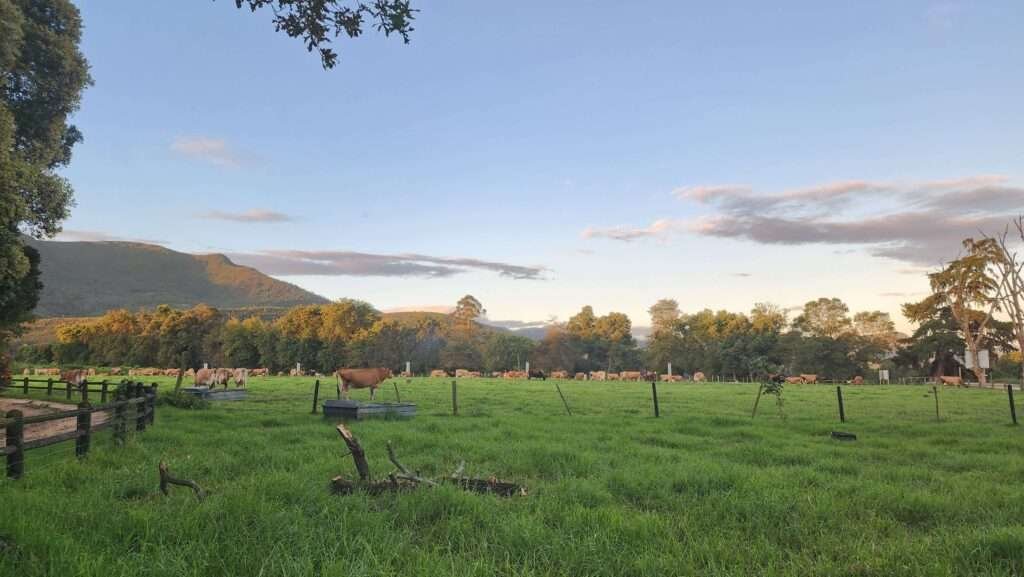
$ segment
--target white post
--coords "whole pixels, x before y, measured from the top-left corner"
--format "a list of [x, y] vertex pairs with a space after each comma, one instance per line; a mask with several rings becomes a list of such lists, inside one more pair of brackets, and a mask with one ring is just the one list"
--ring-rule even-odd
[[667, 364], [667, 373], [671, 379], [672, 373], [673, 375], [672, 368], [672, 364], [673, 363], [669, 362]]
[[204, 362], [203, 368], [206, 369], [210, 368], [208, 367], [208, 363]]
[[302, 373], [301, 368], [301, 364], [302, 363], [298, 362], [296, 364], [296, 373], [297, 375], [301, 375]]
[[529, 379], [530, 368], [530, 364], [528, 360], [525, 364], [525, 371], [527, 374], [527, 375]]
[[405, 372], [407, 376], [411, 376], [411, 363], [412, 362], [408, 361], [406, 363], [406, 368]]

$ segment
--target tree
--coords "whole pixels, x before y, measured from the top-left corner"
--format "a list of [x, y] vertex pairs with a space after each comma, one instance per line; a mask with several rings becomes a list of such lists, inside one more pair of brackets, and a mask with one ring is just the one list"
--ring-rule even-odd
[[648, 311], [651, 317], [652, 336], [661, 333], [670, 333], [674, 330], [676, 321], [680, 318], [681, 315], [678, 303], [675, 299], [661, 299], [649, 308]]
[[234, 0], [238, 8], [246, 6], [252, 11], [269, 6], [274, 15], [273, 21], [277, 31], [282, 31], [292, 38], [301, 37], [308, 51], [319, 50], [324, 69], [334, 68], [338, 55], [329, 45], [332, 37], [347, 36], [354, 39], [361, 35], [367, 16], [375, 28], [388, 36], [394, 33], [400, 35], [406, 45], [410, 40], [409, 33], [413, 31], [412, 22], [417, 11], [411, 7], [409, 0], [374, 0], [368, 3], [360, 2], [351, 3], [344, 0]]
[[[1024, 353], [1024, 258], [1019, 256], [1008, 239], [1011, 230], [1007, 227], [1002, 234], [994, 238], [992, 243], [988, 245], [992, 251], [993, 276], [997, 281], [999, 298], [1013, 326], [1017, 342], [1018, 352]], [[1011, 221], [1017, 235], [1024, 244], [1024, 214]], [[1017, 355], [1021, 358], [1020, 373], [1022, 386], [1024, 384], [1024, 355]]]
[[20, 235], [22, 231], [39, 238], [52, 236], [58, 232], [72, 202], [72, 187], [57, 171], [70, 161], [72, 147], [81, 140], [81, 133], [66, 120], [79, 106], [81, 92], [91, 81], [85, 59], [79, 50], [81, 23], [78, 11], [69, 0], [34, 1], [26, 0], [0, 0], [0, 312], [0, 341], [4, 340], [34, 307], [39, 289], [37, 255], [25, 250]]
[[477, 326], [475, 320], [485, 314], [486, 312], [479, 300], [472, 296], [467, 294], [458, 301], [454, 310], [451, 314], [454, 330], [462, 335], [466, 336], [474, 334]]
[[587, 305], [582, 308], [580, 312], [570, 318], [567, 323], [566, 330], [572, 335], [580, 340], [587, 341], [593, 338], [595, 334], [596, 317], [591, 306]]
[[580, 358], [581, 354], [575, 346], [571, 335], [561, 326], [556, 325], [548, 328], [543, 339], [537, 346], [532, 356], [533, 365], [543, 370], [550, 371], [560, 370], [577, 371], [577, 362]]
[[785, 310], [779, 306], [768, 302], [757, 302], [754, 306], [750, 313], [751, 330], [761, 333], [771, 332], [774, 333], [781, 333], [786, 326], [787, 322], [787, 316]]
[[976, 240], [968, 238], [962, 241], [966, 254], [955, 260], [942, 269], [929, 275], [932, 294], [917, 303], [904, 304], [904, 314], [913, 322], [923, 322], [934, 317], [939, 309], [947, 307], [958, 326], [967, 350], [968, 360], [980, 385], [986, 384], [985, 370], [980, 367], [979, 353], [988, 337], [988, 331], [994, 312], [999, 309], [998, 282], [989, 274], [993, 259], [993, 239]]
[[847, 305], [837, 298], [827, 298], [823, 297], [805, 304], [802, 314], [794, 319], [793, 326], [804, 333], [813, 336], [820, 336], [834, 339], [851, 328], [851, 321], [848, 316], [849, 310]]
[[524, 364], [528, 361], [536, 346], [532, 340], [522, 336], [504, 333], [493, 333], [486, 340], [483, 347], [483, 367], [488, 371], [522, 370]]

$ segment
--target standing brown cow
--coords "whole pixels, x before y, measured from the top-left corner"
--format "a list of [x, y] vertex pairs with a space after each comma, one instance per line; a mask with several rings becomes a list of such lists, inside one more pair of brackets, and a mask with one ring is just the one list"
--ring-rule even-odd
[[86, 370], [67, 370], [60, 372], [60, 379], [74, 386], [78, 387], [86, 382], [88, 374]]
[[346, 399], [349, 399], [348, 388], [370, 388], [370, 397], [372, 401], [375, 397], [375, 392], [379, 384], [392, 376], [392, 371], [388, 368], [374, 368], [352, 369], [341, 368], [334, 373], [338, 379], [338, 395]]
[[194, 382], [194, 386], [205, 386], [211, 389], [215, 387], [217, 383], [216, 380], [217, 377], [215, 369], [203, 368], [195, 371]]

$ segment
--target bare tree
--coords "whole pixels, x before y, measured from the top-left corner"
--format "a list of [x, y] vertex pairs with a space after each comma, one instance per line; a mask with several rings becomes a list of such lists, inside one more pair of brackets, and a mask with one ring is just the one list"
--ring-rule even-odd
[[1021, 243], [1024, 243], [1024, 214], [1010, 221], [1017, 234], [1012, 235], [1009, 224], [1002, 234], [992, 239], [994, 254], [991, 260], [995, 278], [998, 284], [998, 296], [1005, 311], [1010, 318], [1022, 357], [1021, 362], [1021, 381], [1024, 386], [1024, 258], [1017, 253], [1013, 246], [1015, 236], [1019, 236]]

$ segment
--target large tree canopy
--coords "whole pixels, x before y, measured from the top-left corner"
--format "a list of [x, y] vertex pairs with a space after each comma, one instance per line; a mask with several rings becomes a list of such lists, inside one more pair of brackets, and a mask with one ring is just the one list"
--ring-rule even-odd
[[81, 92], [91, 81], [86, 60], [79, 50], [81, 23], [78, 11], [69, 0], [0, 0], [0, 312], [0, 340], [26, 318], [36, 302], [39, 288], [37, 257], [20, 242], [21, 233], [43, 238], [56, 234], [72, 203], [72, 187], [57, 171], [70, 161], [72, 147], [82, 139], [80, 132], [67, 119], [79, 106]]
[[350, 38], [359, 37], [368, 18], [373, 27], [389, 36], [393, 33], [400, 35], [405, 43], [409, 42], [409, 33], [413, 31], [412, 23], [416, 10], [410, 7], [410, 0], [374, 0], [370, 2], [348, 2], [344, 0], [234, 0], [238, 8], [246, 6], [252, 11], [269, 6], [274, 15], [273, 21], [277, 31], [282, 31], [292, 38], [301, 38], [308, 51], [316, 50], [320, 53], [322, 64], [325, 69], [333, 68], [337, 61], [337, 54], [329, 45], [334, 37], [345, 35]]

